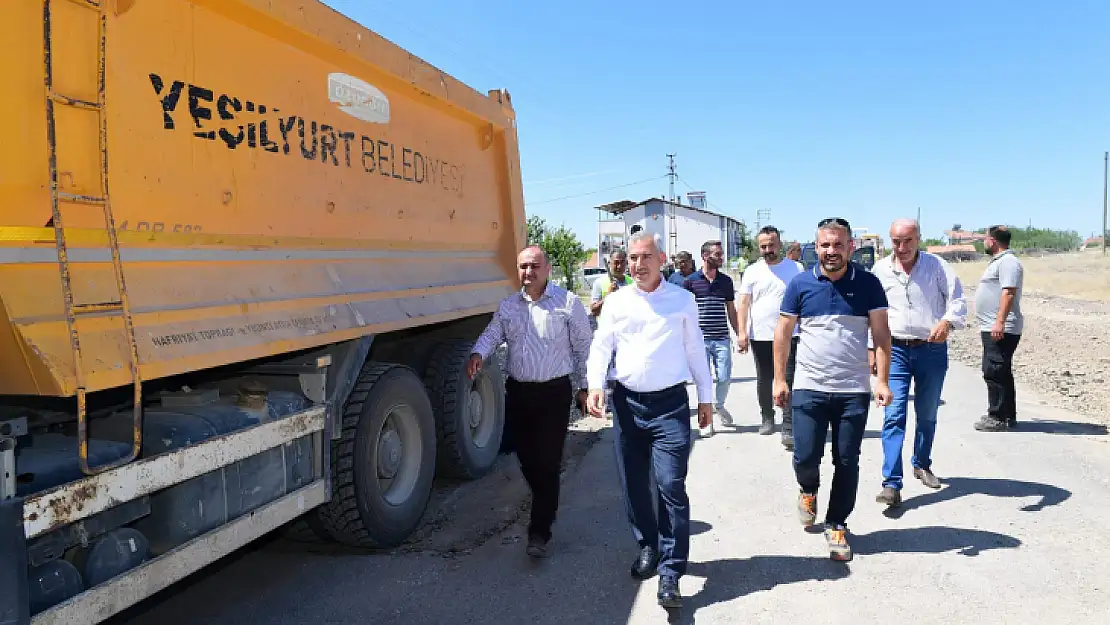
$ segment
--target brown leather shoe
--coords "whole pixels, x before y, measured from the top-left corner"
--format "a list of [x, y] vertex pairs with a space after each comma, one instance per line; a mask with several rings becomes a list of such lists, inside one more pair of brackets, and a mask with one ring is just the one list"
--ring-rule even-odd
[[884, 487], [875, 500], [879, 503], [885, 504], [889, 507], [896, 507], [901, 505], [902, 501], [900, 491], [891, 487]]
[[915, 478], [919, 479], [924, 485], [930, 488], [937, 489], [941, 488], [941, 484], [936, 476], [930, 470], [926, 469], [915, 468], [913, 472]]

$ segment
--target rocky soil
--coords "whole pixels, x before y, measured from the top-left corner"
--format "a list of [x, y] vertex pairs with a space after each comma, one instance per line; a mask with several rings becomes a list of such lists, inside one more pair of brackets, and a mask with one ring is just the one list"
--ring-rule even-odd
[[[1025, 328], [1015, 356], [1015, 377], [1019, 383], [1032, 387], [1041, 398], [1055, 405], [1093, 417], [1104, 423], [1110, 423], [1110, 303], [1089, 301], [1027, 293], [1023, 295], [1022, 305], [1025, 316]], [[950, 357], [978, 368], [981, 364], [982, 346], [978, 327], [969, 322], [969, 327], [952, 335], [950, 343]], [[970, 320], [974, 319], [974, 287], [965, 287]]]

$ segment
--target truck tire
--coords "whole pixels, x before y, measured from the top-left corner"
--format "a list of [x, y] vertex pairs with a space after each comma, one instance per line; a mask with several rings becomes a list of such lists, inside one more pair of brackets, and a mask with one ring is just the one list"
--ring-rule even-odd
[[440, 343], [432, 352], [425, 374], [424, 380], [436, 419], [438, 454], [438, 475], [445, 477], [472, 480], [487, 474], [497, 462], [505, 424], [505, 386], [504, 375], [497, 354], [491, 354], [474, 380], [468, 378], [466, 369], [473, 345], [473, 341], [451, 340]]
[[[411, 369], [397, 364], [369, 362], [364, 366], [344, 407], [341, 438], [333, 442], [331, 461], [333, 498], [316, 510], [319, 527], [337, 542], [353, 547], [388, 548], [400, 545], [419, 526], [431, 495], [436, 463], [436, 431], [432, 408], [420, 379]], [[316, 530], [316, 523], [309, 522], [309, 528]]]

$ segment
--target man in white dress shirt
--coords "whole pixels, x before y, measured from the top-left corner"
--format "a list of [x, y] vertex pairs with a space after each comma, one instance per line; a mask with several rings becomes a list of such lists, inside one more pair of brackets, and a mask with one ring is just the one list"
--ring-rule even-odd
[[[697, 392], [699, 426], [705, 427], [711, 422], [714, 393], [694, 296], [689, 291], [663, 280], [660, 269], [666, 259], [659, 236], [642, 231], [630, 237], [628, 257], [635, 286], [610, 294], [602, 311], [587, 362], [590, 414], [604, 415], [604, 384], [612, 360], [614, 383], [613, 402], [618, 470], [624, 490], [630, 524], [641, 551], [632, 568], [632, 576], [644, 580], [659, 572], [658, 601], [668, 609], [681, 606], [678, 580], [687, 570], [690, 511], [685, 482], [692, 441], [686, 380], [694, 379]], [[658, 517], [653, 507], [650, 484], [652, 469], [659, 492]]]
[[931, 455], [942, 388], [948, 367], [947, 338], [951, 330], [965, 327], [967, 311], [961, 283], [949, 264], [939, 257], [919, 249], [920, 232], [918, 223], [910, 218], [893, 221], [890, 230], [892, 254], [878, 261], [872, 270], [883, 286], [888, 302], [888, 320], [892, 343], [889, 383], [893, 401], [885, 408], [882, 436], [884, 454], [882, 490], [876, 498], [878, 502], [894, 508], [902, 503], [903, 471], [902, 452], [906, 429], [911, 381], [914, 387], [915, 431], [911, 461], [914, 476], [928, 488], [938, 489], [941, 485], [931, 469]]

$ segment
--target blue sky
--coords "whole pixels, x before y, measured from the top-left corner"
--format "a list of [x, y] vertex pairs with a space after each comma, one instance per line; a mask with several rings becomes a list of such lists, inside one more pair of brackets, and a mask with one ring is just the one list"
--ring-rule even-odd
[[[597, 204], [667, 194], [666, 153], [677, 153], [678, 191], [704, 190], [713, 208], [754, 225], [757, 210], [766, 209], [788, 238], [808, 238], [817, 219], [833, 215], [847, 217], [854, 225], [885, 233], [892, 218], [921, 212], [925, 236], [936, 236], [957, 222], [968, 228], [997, 223], [1075, 229], [1085, 238], [1101, 228], [1103, 151], [1110, 149], [1110, 2], [1094, 0], [1004, 2], [1000, 0], [743, 2], [454, 0], [425, 2], [328, 0], [327, 4], [480, 91], [508, 88], [517, 111], [527, 212], [574, 229], [586, 243], [594, 240]], [[627, 187], [564, 199], [621, 185]]]

